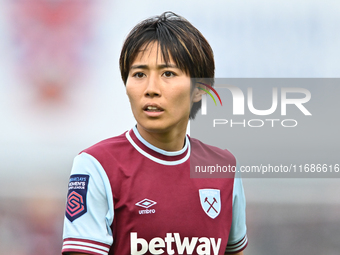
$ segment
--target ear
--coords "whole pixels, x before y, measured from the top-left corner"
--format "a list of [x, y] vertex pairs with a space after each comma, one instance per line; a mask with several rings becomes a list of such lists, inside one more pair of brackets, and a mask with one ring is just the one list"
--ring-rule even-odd
[[203, 90], [207, 90], [206, 86], [205, 86], [201, 84], [197, 83], [196, 82], [195, 87], [192, 93], [192, 102], [198, 102], [202, 99], [202, 95], [207, 93]]

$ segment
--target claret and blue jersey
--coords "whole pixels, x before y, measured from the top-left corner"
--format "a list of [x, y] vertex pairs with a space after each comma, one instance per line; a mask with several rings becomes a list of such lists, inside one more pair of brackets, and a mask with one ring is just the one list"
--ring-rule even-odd
[[221, 164], [237, 166], [235, 157], [228, 151], [204, 144], [195, 139], [186, 137], [185, 145], [180, 151], [172, 152], [165, 151], [155, 147], [142, 138], [135, 127], [129, 131], [119, 136], [105, 140], [83, 151], [75, 158], [70, 179], [64, 225], [64, 240], [62, 253], [77, 252], [96, 255], [117, 254], [215, 254], [234, 253], [243, 250], [247, 244], [245, 217], [245, 201], [241, 179], [236, 177], [215, 179], [195, 178], [190, 178], [190, 163], [200, 164], [203, 158]]

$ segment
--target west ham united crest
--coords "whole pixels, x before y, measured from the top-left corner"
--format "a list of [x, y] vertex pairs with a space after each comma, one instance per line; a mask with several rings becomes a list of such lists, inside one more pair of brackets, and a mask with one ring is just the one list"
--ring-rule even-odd
[[200, 189], [199, 191], [200, 201], [203, 209], [206, 214], [213, 219], [217, 217], [219, 214], [221, 210], [220, 190], [216, 189]]

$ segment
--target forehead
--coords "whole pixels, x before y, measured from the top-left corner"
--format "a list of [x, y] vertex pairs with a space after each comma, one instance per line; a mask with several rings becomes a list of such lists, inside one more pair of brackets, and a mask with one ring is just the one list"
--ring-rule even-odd
[[150, 42], [150, 43], [142, 45], [138, 51], [137, 52], [136, 56], [132, 62], [132, 65], [137, 62], [154, 62], [157, 64], [167, 64], [172, 63], [170, 64], [175, 64], [175, 63], [171, 54], [168, 50], [167, 52], [168, 56], [168, 62], [166, 62], [165, 57], [158, 42]]

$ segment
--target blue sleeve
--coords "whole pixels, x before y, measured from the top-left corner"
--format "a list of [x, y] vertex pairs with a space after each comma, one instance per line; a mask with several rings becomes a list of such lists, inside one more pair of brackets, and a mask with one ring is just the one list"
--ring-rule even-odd
[[75, 158], [72, 170], [68, 188], [69, 189], [67, 199], [66, 210], [64, 219], [63, 242], [62, 253], [74, 252], [87, 253], [97, 255], [103, 255], [108, 254], [110, 247], [113, 242], [112, 232], [110, 227], [113, 221], [114, 214], [111, 187], [105, 171], [99, 162], [93, 157], [86, 153], [82, 153]]
[[[236, 253], [242, 251], [246, 247], [248, 243], [247, 236], [246, 231], [247, 233], [246, 222], [246, 204], [243, 186], [239, 170], [235, 174], [234, 182], [233, 195], [232, 223], [229, 236], [228, 243], [226, 249], [226, 253]], [[239, 167], [237, 164], [237, 171]]]

